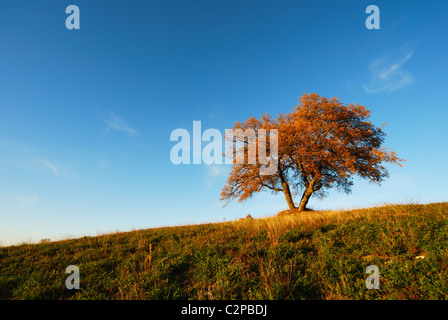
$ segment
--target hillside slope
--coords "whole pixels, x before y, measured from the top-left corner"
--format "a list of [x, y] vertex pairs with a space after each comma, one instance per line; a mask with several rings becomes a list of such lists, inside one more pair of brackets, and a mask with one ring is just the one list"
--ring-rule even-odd
[[[426, 205], [394, 205], [349, 211], [307, 212], [299, 216], [282, 216], [260, 219], [144, 230], [38, 244], [29, 244], [0, 248], [0, 299], [446, 299], [448, 295], [448, 203], [435, 203]], [[65, 286], [67, 265], [77, 265], [80, 270], [81, 290], [68, 290]], [[380, 271], [380, 290], [367, 290], [365, 283], [368, 276], [364, 271], [368, 265], [377, 265]]]

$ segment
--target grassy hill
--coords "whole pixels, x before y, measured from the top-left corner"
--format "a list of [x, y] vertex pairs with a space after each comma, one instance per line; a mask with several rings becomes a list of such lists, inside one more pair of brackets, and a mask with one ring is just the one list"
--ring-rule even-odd
[[[36, 244], [27, 244], [0, 248], [0, 299], [444, 299], [448, 298], [448, 203], [435, 203], [426, 205], [390, 205], [374, 208], [346, 211], [308, 212], [297, 216], [283, 215], [261, 219], [249, 219], [221, 223], [152, 229]], [[68, 265], [77, 265], [80, 270], [81, 290], [68, 290], [65, 286], [66, 275], [65, 270]], [[367, 290], [365, 283], [368, 276], [364, 271], [371, 264], [380, 268], [380, 290]]]

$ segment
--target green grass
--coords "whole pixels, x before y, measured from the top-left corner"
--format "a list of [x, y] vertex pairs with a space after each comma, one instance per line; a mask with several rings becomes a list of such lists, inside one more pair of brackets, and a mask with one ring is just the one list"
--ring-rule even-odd
[[[347, 211], [307, 212], [297, 216], [283, 215], [268, 218], [199, 225], [151, 229], [37, 244], [27, 244], [0, 248], [0, 299], [446, 299], [448, 295], [448, 203], [436, 203], [425, 205], [395, 205]], [[65, 270], [68, 265], [77, 265], [80, 270], [81, 290], [68, 290], [65, 286], [66, 275]], [[368, 276], [365, 272], [366, 267], [373, 264], [379, 267], [381, 289], [367, 290], [365, 283]]]

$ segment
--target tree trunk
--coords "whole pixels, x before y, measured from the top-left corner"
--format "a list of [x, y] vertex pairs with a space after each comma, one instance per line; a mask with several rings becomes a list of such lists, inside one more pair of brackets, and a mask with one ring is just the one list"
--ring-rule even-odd
[[286, 183], [286, 187], [284, 184], [283, 189], [283, 191], [285, 195], [286, 200], [290, 210], [295, 210], [296, 208], [295, 204], [294, 204], [290, 190], [288, 185]]
[[280, 178], [283, 189], [283, 191], [285, 195], [286, 200], [290, 210], [295, 210], [296, 208], [295, 204], [294, 204], [290, 189], [288, 183], [283, 175], [283, 173], [280, 167], [280, 162], [278, 165], [279, 178]]
[[309, 184], [306, 188], [302, 196], [298, 209], [299, 212], [304, 211], [306, 210], [306, 206], [311, 196], [315, 190], [314, 188], [317, 180], [316, 176], [315, 175]]
[[299, 212], [305, 211], [306, 210], [306, 206], [313, 192], [311, 187], [311, 189], [308, 187], [304, 192], [301, 199], [298, 209]]

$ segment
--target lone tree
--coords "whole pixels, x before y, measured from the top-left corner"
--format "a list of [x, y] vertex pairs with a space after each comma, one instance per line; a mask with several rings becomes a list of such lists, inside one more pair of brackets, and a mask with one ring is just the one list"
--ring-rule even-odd
[[[336, 98], [328, 99], [313, 93], [303, 95], [292, 113], [279, 115], [274, 119], [267, 114], [258, 119], [252, 117], [243, 123], [237, 122], [232, 129], [250, 130], [256, 133], [252, 143], [259, 139], [259, 129], [266, 129], [266, 133], [273, 129], [277, 129], [278, 139], [273, 141], [265, 137], [267, 154], [273, 142], [277, 144], [278, 156], [269, 160], [274, 161], [277, 167], [276, 173], [269, 175], [261, 174], [261, 170], [268, 165], [262, 163], [234, 162], [228, 180], [221, 193], [221, 200], [227, 203], [236, 198], [241, 202], [250, 198], [256, 193], [265, 190], [270, 190], [274, 193], [283, 192], [290, 210], [298, 212], [304, 211], [311, 196], [322, 198], [326, 196], [327, 190], [334, 187], [343, 192], [350, 193], [354, 174], [379, 184], [389, 175], [382, 163], [393, 163], [403, 166], [398, 162], [405, 161], [392, 151], [387, 151], [381, 147], [384, 141], [385, 133], [369, 121], [370, 111], [363, 106], [356, 104], [345, 105]], [[242, 136], [226, 138], [231, 142], [240, 143], [240, 150], [246, 158], [251, 141]], [[292, 198], [301, 192], [301, 198], [297, 208]]]

